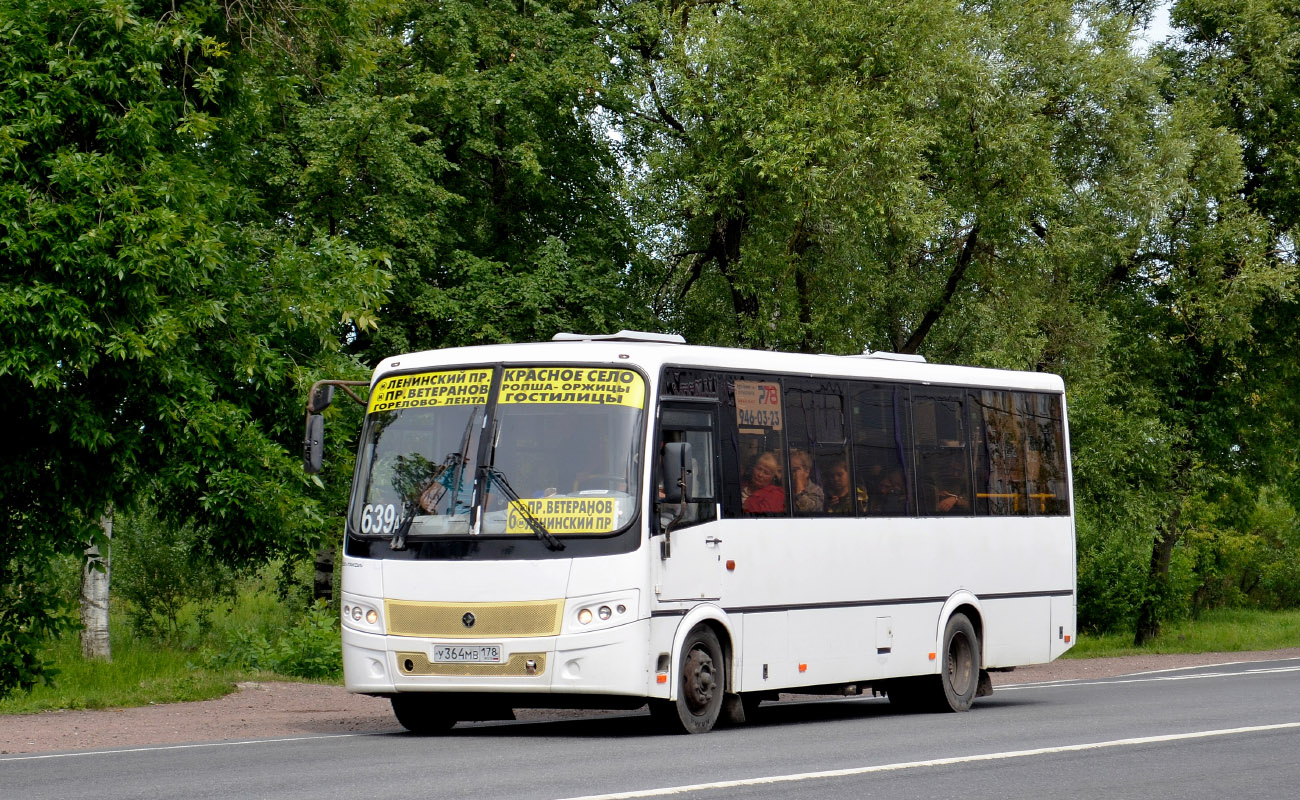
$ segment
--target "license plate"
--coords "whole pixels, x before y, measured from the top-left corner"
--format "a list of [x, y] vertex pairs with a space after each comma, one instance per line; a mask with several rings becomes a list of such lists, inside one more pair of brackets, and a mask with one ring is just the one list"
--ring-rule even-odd
[[436, 645], [434, 649], [434, 662], [443, 663], [501, 663], [501, 645], [456, 646], [450, 645]]

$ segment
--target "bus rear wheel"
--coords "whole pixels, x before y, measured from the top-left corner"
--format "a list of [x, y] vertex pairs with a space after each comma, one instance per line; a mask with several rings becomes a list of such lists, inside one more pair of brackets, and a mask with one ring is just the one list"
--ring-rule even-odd
[[396, 720], [406, 729], [415, 735], [434, 735], [449, 731], [457, 722], [455, 707], [447, 703], [445, 699], [435, 694], [412, 693], [391, 696], [391, 703]]
[[694, 734], [709, 732], [718, 721], [722, 707], [726, 685], [726, 666], [720, 643], [715, 633], [705, 625], [693, 629], [683, 643], [679, 666], [679, 677], [676, 700], [651, 700], [650, 705], [651, 715], [669, 732]]
[[980, 645], [973, 625], [964, 614], [957, 613], [950, 618], [946, 626], [943, 641], [943, 658], [939, 680], [939, 691], [934, 696], [935, 710], [961, 712], [969, 710], [978, 692], [981, 668]]
[[969, 710], [979, 690], [981, 671], [980, 645], [973, 625], [964, 614], [957, 613], [950, 618], [946, 626], [942, 646], [940, 674], [892, 679], [884, 685], [891, 706], [905, 712], [963, 712]]

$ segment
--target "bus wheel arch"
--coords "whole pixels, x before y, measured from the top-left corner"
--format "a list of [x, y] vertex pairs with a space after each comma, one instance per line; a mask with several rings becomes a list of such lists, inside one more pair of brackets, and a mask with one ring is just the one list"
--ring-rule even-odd
[[938, 616], [934, 633], [936, 645], [936, 660], [942, 656], [947, 626], [955, 614], [963, 614], [973, 626], [979, 649], [980, 665], [984, 663], [985, 634], [982, 610], [978, 597], [971, 593], [963, 590], [956, 593], [949, 597]]
[[703, 733], [713, 729], [722, 715], [725, 696], [731, 692], [734, 684], [734, 645], [728, 630], [722, 620], [705, 612], [684, 617], [674, 644], [669, 699], [650, 699], [651, 715], [668, 731], [680, 733]]

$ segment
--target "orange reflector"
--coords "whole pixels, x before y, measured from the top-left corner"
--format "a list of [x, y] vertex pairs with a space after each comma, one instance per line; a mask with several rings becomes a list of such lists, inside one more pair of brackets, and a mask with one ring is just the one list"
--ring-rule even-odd
[[1071, 639], [1071, 635], [1066, 635], [1064, 638], [1065, 643], [1070, 643]]
[[734, 560], [726, 560], [726, 569], [729, 571], [734, 571], [736, 565]]
[[667, 674], [661, 674], [656, 675], [656, 680], [658, 684], [665, 684], [668, 682], [668, 678]]
[[802, 673], [806, 672], [807, 668], [807, 664], [802, 663], [798, 665], [798, 669], [800, 673]]
[[929, 660], [935, 660], [936, 658], [936, 653], [932, 652], [928, 654]]

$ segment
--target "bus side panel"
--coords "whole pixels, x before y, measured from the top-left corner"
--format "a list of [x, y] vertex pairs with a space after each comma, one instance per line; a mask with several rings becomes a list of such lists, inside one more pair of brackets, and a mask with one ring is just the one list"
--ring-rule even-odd
[[745, 692], [772, 690], [799, 684], [797, 667], [790, 654], [788, 613], [783, 611], [770, 612], [745, 614], [740, 629], [743, 633], [741, 649], [741, 674], [738, 690]]
[[1065, 597], [1058, 597], [1052, 598], [1052, 613], [1050, 637], [1051, 647], [1051, 658], [1056, 658], [1072, 647], [1076, 640], [1076, 595]]
[[[1013, 666], [1044, 662], [1051, 659], [1049, 632], [1051, 624], [1051, 597], [1031, 597], [1027, 598], [996, 598], [983, 600], [984, 626], [984, 667]], [[1038, 631], [1038, 636], [1025, 634]]]

